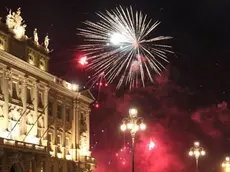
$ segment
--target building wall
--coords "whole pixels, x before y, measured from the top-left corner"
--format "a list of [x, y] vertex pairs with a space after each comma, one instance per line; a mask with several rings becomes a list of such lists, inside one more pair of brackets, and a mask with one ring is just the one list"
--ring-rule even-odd
[[[93, 101], [93, 98], [89, 91], [80, 92], [76, 89], [76, 85], [70, 83], [48, 73], [48, 55], [37, 47], [33, 47], [33, 42], [25, 37], [21, 40], [16, 40], [10, 33], [3, 29], [0, 22], [0, 166], [1, 172], [9, 172], [12, 167], [17, 168], [22, 168], [23, 172], [81, 172], [92, 171], [95, 167], [95, 159], [91, 157], [90, 146], [89, 147], [90, 139], [89, 135], [90, 127], [89, 121], [90, 115], [90, 105]], [[11, 47], [17, 45], [17, 47]]]

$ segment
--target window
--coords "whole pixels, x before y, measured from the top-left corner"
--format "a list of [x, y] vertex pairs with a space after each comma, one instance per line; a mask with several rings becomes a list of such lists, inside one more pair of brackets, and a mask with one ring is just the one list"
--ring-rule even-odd
[[68, 165], [68, 171], [66, 172], [71, 172], [71, 168], [69, 163]]
[[67, 136], [66, 140], [66, 144], [65, 142], [66, 147], [69, 147], [69, 138]]
[[61, 135], [57, 136], [57, 145], [60, 145], [61, 143], [61, 136], [59, 136]]
[[42, 93], [40, 91], [38, 94], [38, 105], [41, 109], [43, 105], [42, 97]]
[[50, 172], [54, 172], [54, 167], [55, 166], [51, 165], [50, 170]]
[[18, 83], [13, 82], [12, 87], [13, 87], [12, 90], [12, 97], [16, 99], [18, 98], [17, 91], [17, 85], [16, 84]]
[[83, 124], [84, 122], [84, 113], [82, 111], [80, 114], [80, 123]]
[[53, 104], [51, 100], [49, 100], [48, 103], [48, 115], [51, 115], [52, 117], [53, 111]]
[[51, 143], [52, 141], [52, 134], [50, 133], [48, 133], [47, 137], [47, 141]]
[[38, 129], [37, 134], [38, 137], [41, 137], [41, 129]]
[[31, 96], [31, 92], [30, 88], [27, 88], [27, 102], [28, 104], [32, 104]]
[[68, 106], [66, 109], [66, 121], [70, 122], [70, 108]]
[[60, 119], [62, 119], [62, 104], [58, 103], [57, 108], [57, 117]]
[[60, 166], [58, 172], [62, 172], [63, 170], [62, 166], [61, 168]]
[[41, 167], [40, 171], [43, 172], [44, 172], [45, 167], [45, 163], [43, 162], [41, 162]]

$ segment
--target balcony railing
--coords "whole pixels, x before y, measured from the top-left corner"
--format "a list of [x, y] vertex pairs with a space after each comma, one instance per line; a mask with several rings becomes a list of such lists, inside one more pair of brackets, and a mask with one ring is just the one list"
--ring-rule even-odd
[[22, 149], [23, 151], [27, 151], [34, 152], [32, 151], [39, 153], [46, 153], [47, 151], [47, 147], [42, 145], [38, 145], [30, 143], [19, 141], [14, 140], [10, 139], [0, 138], [0, 146], [3, 147], [11, 149]]

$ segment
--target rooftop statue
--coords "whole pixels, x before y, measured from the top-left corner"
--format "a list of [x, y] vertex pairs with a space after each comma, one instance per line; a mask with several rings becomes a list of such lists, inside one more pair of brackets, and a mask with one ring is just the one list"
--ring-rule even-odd
[[16, 13], [11, 11], [10, 9], [9, 12], [9, 13], [6, 18], [6, 24], [8, 28], [12, 30], [15, 35], [15, 36], [17, 39], [21, 39], [24, 35], [25, 37], [26, 25], [25, 26], [24, 22], [21, 16], [21, 8], [18, 8], [16, 12]]
[[48, 51], [49, 51], [49, 47], [48, 49], [49, 44], [49, 40], [50, 40], [48, 36], [48, 34], [47, 34], [44, 40], [45, 49]]
[[33, 33], [34, 39], [35, 44], [38, 45], [39, 45], [38, 39], [39, 41], [37, 28], [35, 28]]

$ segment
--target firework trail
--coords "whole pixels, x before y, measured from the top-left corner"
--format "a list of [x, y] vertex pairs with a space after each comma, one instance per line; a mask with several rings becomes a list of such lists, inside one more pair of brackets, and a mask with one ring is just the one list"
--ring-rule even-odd
[[132, 7], [128, 8], [122, 8], [121, 6], [107, 12], [103, 13], [100, 12], [96, 15], [101, 19], [97, 22], [85, 21], [86, 29], [79, 29], [78, 35], [84, 36], [85, 44], [79, 46], [79, 49], [85, 53], [88, 58], [89, 62], [87, 66], [89, 70], [93, 71], [95, 77], [103, 72], [108, 82], [117, 82], [117, 88], [119, 88], [123, 85], [129, 85], [130, 88], [142, 85], [144, 88], [147, 81], [151, 81], [153, 84], [153, 74], [160, 74], [164, 66], [165, 62], [168, 63], [167, 54], [172, 53], [171, 46], [162, 43], [166, 40], [171, 39], [171, 37], [163, 36], [151, 37], [151, 34], [160, 23], [159, 21], [153, 22], [146, 17], [141, 11], [133, 11]]

